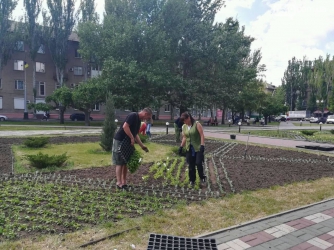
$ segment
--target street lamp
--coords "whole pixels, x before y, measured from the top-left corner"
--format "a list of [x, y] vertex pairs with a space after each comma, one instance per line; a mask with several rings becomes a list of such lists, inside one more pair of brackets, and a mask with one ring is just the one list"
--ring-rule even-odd
[[300, 126], [302, 126], [302, 120], [300, 120]]
[[320, 104], [322, 111], [321, 117], [323, 117], [323, 106], [324, 100], [322, 99], [320, 100], [316, 100], [317, 105], [319, 108], [319, 104]]
[[169, 122], [166, 122], [166, 134], [168, 134], [168, 130]]
[[115, 119], [116, 127], [117, 128], [118, 119]]
[[324, 123], [321, 122], [319, 123], [320, 127], [320, 132], [322, 129], [322, 124]]
[[239, 120], [238, 124], [239, 128], [239, 132], [240, 134], [241, 126], [241, 122]]
[[228, 123], [230, 128], [231, 122], [231, 120], [229, 118]]

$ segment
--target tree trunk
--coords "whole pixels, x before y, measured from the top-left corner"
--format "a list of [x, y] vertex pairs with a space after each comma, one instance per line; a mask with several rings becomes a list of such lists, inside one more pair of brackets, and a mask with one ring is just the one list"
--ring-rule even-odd
[[221, 124], [225, 124], [225, 116], [226, 110], [224, 107], [222, 110], [222, 120]]
[[85, 114], [85, 126], [90, 126], [90, 112], [85, 110], [84, 112]]
[[66, 107], [60, 106], [59, 108], [60, 118], [59, 116], [60, 122], [60, 124], [64, 124], [64, 113], [66, 109]]
[[[31, 62], [33, 63], [33, 102], [35, 106], [36, 104], [36, 98], [37, 94], [36, 83], [36, 65], [35, 61]], [[36, 118], [36, 110], [34, 107], [33, 113], [33, 117]]]

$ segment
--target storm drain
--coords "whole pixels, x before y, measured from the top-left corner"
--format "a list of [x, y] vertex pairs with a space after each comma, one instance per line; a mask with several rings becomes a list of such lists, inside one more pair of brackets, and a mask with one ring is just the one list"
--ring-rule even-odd
[[216, 242], [216, 240], [212, 238], [204, 238], [206, 239], [198, 238], [188, 238], [166, 235], [154, 234], [150, 234], [147, 250], [218, 250]]

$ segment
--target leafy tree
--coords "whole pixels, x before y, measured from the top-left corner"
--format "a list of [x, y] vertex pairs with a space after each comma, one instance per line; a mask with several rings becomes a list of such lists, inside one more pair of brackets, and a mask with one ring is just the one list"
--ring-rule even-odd
[[115, 121], [115, 111], [114, 104], [112, 99], [112, 95], [110, 92], [107, 96], [106, 100], [105, 113], [105, 118], [102, 129], [102, 133], [100, 138], [101, 140], [100, 145], [105, 151], [109, 152], [112, 150], [113, 140], [113, 139], [117, 125]]
[[15, 44], [17, 35], [13, 29], [14, 25], [14, 24], [10, 19], [12, 15], [13, 10], [15, 9], [18, 1], [16, 0], [8, 0], [4, 1], [0, 1], [0, 80], [1, 78], [1, 73], [3, 68], [11, 57]]
[[[32, 77], [33, 87], [33, 103], [36, 104], [36, 92], [37, 94], [36, 85], [36, 62], [35, 64], [37, 54], [39, 49], [46, 49], [43, 47], [41, 48], [42, 44], [42, 30], [40, 25], [38, 25], [37, 20], [41, 10], [41, 0], [24, 0], [25, 12], [25, 29], [26, 41], [29, 47], [30, 57], [33, 63], [32, 67], [33, 73]], [[34, 108], [34, 115], [36, 114], [36, 110]]]
[[56, 89], [52, 94], [52, 95], [46, 97], [45, 102], [51, 104], [54, 110], [55, 109], [59, 109], [60, 117], [60, 124], [64, 124], [64, 114], [67, 108], [71, 106], [73, 102], [72, 99], [72, 90], [67, 87], [68, 86], [63, 86], [63, 87]]
[[[68, 52], [68, 39], [73, 30], [75, 23], [76, 17], [74, 11], [74, 4], [75, 0], [47, 0], [48, 12], [44, 11], [43, 10], [44, 29], [44, 36], [46, 39], [47, 44], [50, 51], [51, 57], [55, 66], [57, 82], [61, 87], [64, 85], [64, 79], [65, 69], [67, 64], [68, 58], [67, 56]], [[63, 124], [64, 122], [64, 113], [60, 112], [60, 123]], [[66, 105], [62, 105], [60, 106], [66, 109]]]
[[80, 84], [72, 91], [72, 95], [73, 107], [74, 107], [85, 113], [85, 126], [89, 126], [90, 122], [89, 118], [91, 112], [96, 104], [104, 102], [106, 97], [104, 84], [101, 83], [101, 78], [92, 78], [87, 80], [87, 81]]
[[64, 72], [67, 63], [68, 39], [72, 31], [75, 24], [74, 7], [74, 0], [47, 0], [49, 14], [44, 10], [43, 15], [45, 30], [45, 38], [47, 39], [48, 47], [50, 51], [52, 59], [56, 68], [56, 72], [57, 82], [63, 87], [64, 76]]

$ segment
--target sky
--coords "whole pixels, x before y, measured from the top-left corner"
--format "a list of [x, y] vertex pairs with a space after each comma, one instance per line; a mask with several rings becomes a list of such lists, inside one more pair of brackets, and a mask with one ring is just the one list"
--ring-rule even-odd
[[[301, 61], [305, 55], [307, 60], [313, 60], [321, 56], [325, 57], [327, 54], [334, 55], [334, 0], [225, 0], [226, 7], [222, 8], [216, 15], [216, 22], [224, 22], [229, 16], [239, 20], [240, 24], [245, 27], [245, 33], [255, 39], [252, 45], [252, 50], [261, 49], [262, 55], [261, 63], [266, 65], [266, 69], [264, 80], [277, 86], [281, 85], [281, 80], [288, 65], [288, 61], [295, 57]], [[19, 0], [19, 4], [14, 12], [14, 18], [23, 14], [23, 0]], [[104, 9], [104, 0], [97, 1], [97, 13], [102, 17]], [[79, 0], [77, 0], [77, 5], [79, 4]], [[47, 1], [43, 0], [44, 4]]]

